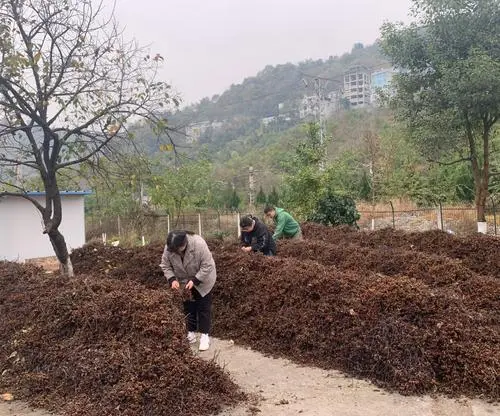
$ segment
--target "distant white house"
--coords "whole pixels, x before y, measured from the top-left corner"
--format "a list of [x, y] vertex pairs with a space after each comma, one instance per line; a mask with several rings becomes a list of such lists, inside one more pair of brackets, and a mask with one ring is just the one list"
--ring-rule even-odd
[[277, 118], [276, 116], [270, 116], [261, 119], [262, 125], [266, 127], [272, 123], [276, 122]]
[[[43, 233], [43, 222], [40, 213], [31, 202], [23, 198], [10, 196], [0, 198], [0, 260], [19, 261], [35, 258], [54, 256], [54, 251], [47, 235]], [[63, 216], [61, 225], [59, 229], [65, 238], [69, 250], [81, 247], [85, 242], [84, 196], [92, 193], [87, 191], [66, 191], [61, 193]], [[29, 192], [28, 195], [45, 206], [45, 192]]]

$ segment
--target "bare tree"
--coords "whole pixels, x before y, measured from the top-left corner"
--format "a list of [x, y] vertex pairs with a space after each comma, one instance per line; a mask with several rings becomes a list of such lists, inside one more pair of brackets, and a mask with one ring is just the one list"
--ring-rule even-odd
[[[102, 154], [110, 156], [133, 140], [126, 125], [145, 119], [157, 129], [166, 129], [166, 123], [160, 116], [167, 106], [178, 105], [176, 98], [172, 96], [168, 85], [156, 80], [157, 70], [163, 59], [160, 55], [150, 55], [146, 49], [125, 40], [114, 19], [112, 11], [106, 12], [103, 4], [90, 0], [0, 0], [0, 154], [0, 196], [12, 196], [24, 198], [32, 202], [43, 218], [44, 232], [48, 235], [63, 271], [69, 275], [73, 274], [71, 262], [64, 237], [59, 230], [63, 214], [58, 179], [60, 171], [96, 160]], [[45, 203], [41, 204], [29, 195], [12, 172], [19, 169], [30, 172], [42, 180], [45, 193]]]

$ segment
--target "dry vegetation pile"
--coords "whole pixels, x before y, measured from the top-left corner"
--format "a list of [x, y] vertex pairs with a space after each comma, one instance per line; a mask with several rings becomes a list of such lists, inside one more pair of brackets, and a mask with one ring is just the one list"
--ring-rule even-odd
[[[209, 242], [218, 266], [218, 280], [214, 300], [214, 334], [255, 348], [270, 354], [287, 357], [301, 363], [340, 369], [350, 374], [370, 379], [380, 386], [407, 394], [438, 392], [456, 396], [463, 395], [480, 396], [495, 400], [500, 399], [500, 283], [496, 270], [498, 240], [480, 236], [464, 239], [441, 232], [410, 233], [388, 230], [366, 233], [344, 228], [329, 228], [305, 223], [304, 230], [307, 240], [301, 243], [280, 242], [278, 258], [241, 254], [236, 243], [216, 241]], [[75, 262], [89, 268], [111, 269], [108, 274], [121, 279], [127, 277], [151, 285], [165, 285], [157, 268], [163, 247], [152, 246], [123, 254], [124, 261], [114, 262], [106, 251], [112, 252], [115, 248], [78, 250]], [[141, 270], [139, 261], [148, 266]]]
[[104, 246], [100, 244], [89, 244], [82, 248], [73, 251], [71, 257], [72, 261], [75, 266], [76, 273], [82, 274], [103, 275], [110, 278], [122, 280], [132, 280], [140, 283], [149, 288], [166, 288], [166, 283], [163, 273], [159, 267], [164, 246], [159, 244], [152, 244], [142, 248], [137, 248], [133, 249], [109, 246]]
[[[104, 270], [89, 274], [78, 274], [77, 278], [69, 280], [45, 274], [39, 268], [0, 262], [0, 332], [1, 336], [0, 357], [0, 386], [34, 405], [76, 416], [131, 415], [210, 415], [242, 398], [237, 388], [223, 371], [213, 363], [194, 357], [186, 341], [179, 305], [181, 301], [167, 291], [147, 288], [131, 279], [109, 279]], [[121, 249], [111, 252], [119, 258]]]
[[453, 235], [437, 230], [422, 232], [408, 232], [387, 228], [373, 232], [359, 232], [352, 228], [345, 227], [329, 228], [313, 223], [305, 223], [302, 228], [307, 240], [317, 240], [342, 245], [351, 243], [362, 247], [373, 248], [399, 248], [411, 251], [437, 255], [460, 260], [464, 266], [480, 274], [491, 275], [500, 278], [500, 238], [479, 234], [464, 236]]
[[386, 276], [365, 270], [361, 272], [326, 266], [315, 261], [290, 258], [265, 258], [258, 256], [250, 257], [222, 252], [218, 254], [219, 274], [223, 276], [217, 288], [215, 316], [215, 332], [221, 336], [229, 337], [268, 353], [287, 357], [302, 363], [340, 369], [352, 375], [368, 378], [380, 386], [407, 394], [438, 392], [455, 396], [464, 395], [485, 397], [495, 400], [500, 399], [500, 349], [499, 282], [487, 276], [484, 281], [480, 277], [460, 288], [428, 285], [426, 281], [401, 275]]
[[[303, 364], [340, 369], [348, 374], [369, 379], [380, 386], [406, 394], [442, 393], [457, 397], [463, 395], [499, 401], [500, 397], [500, 318], [499, 240], [482, 236], [461, 238], [439, 232], [409, 233], [387, 230], [368, 233], [304, 224], [304, 242], [280, 242], [278, 256], [273, 258], [241, 252], [235, 242], [210, 241], [210, 245], [217, 263], [218, 279], [214, 295], [214, 335], [231, 339], [269, 354], [286, 357]], [[5, 264], [1, 267], [0, 326], [3, 340], [1, 354], [2, 385], [14, 386], [24, 396], [32, 395], [37, 404], [50, 408], [63, 407], [73, 415], [122, 414], [199, 414], [213, 411], [240, 398], [233, 384], [213, 365], [204, 363], [192, 357], [184, 340], [180, 303], [167, 289], [159, 266], [163, 245], [129, 249], [96, 245], [77, 250], [71, 255], [78, 277], [70, 281], [42, 275], [38, 269]]]

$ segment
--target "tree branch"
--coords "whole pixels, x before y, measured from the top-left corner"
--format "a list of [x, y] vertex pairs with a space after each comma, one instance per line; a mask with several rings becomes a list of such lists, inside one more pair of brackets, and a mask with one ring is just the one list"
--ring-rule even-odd
[[[86, 155], [74, 160], [59, 164], [56, 165], [55, 168], [57, 170], [64, 168], [71, 165], [75, 165], [86, 161], [98, 153], [115, 137], [118, 132], [118, 130], [116, 133], [108, 137], [93, 150]], [[80, 133], [80, 134], [85, 135], [84, 133]]]
[[13, 192], [0, 192], [0, 198], [8, 196], [15, 197], [17, 197], [25, 199], [31, 202], [39, 211], [42, 215], [43, 217], [45, 210], [45, 209], [40, 203], [30, 196], [26, 194], [17, 193]]
[[15, 159], [11, 159], [3, 157], [0, 157], [0, 165], [3, 165], [3, 162], [10, 164], [7, 166], [24, 166], [37, 170], [39, 170], [39, 168], [36, 162], [37, 161], [25, 161], [23, 162]]
[[471, 157], [464, 157], [466, 158], [461, 158], [457, 160], [450, 162], [443, 162], [431, 159], [427, 159], [428, 162], [435, 163], [444, 166], [449, 166], [454, 165], [460, 163], [466, 162], [470, 162], [471, 161]]

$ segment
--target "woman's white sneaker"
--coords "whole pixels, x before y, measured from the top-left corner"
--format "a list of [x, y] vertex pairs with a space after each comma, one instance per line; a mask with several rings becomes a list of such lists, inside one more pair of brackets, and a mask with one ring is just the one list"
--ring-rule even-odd
[[197, 333], [189, 331], [187, 335], [187, 339], [189, 343], [195, 343], [196, 341], [196, 334]]
[[202, 334], [200, 338], [199, 349], [201, 351], [205, 351], [209, 349], [210, 345], [210, 340], [208, 334]]

